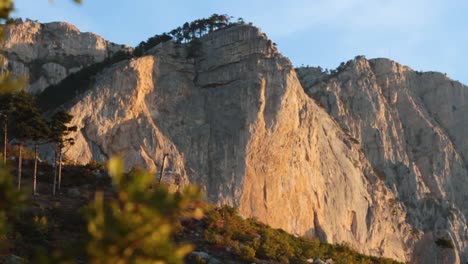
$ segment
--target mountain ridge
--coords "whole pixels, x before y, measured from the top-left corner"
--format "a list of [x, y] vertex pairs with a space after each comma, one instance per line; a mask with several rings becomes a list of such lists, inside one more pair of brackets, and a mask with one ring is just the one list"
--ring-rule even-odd
[[[210, 200], [219, 204], [236, 205], [243, 216], [252, 217], [295, 234], [312, 236], [334, 243], [347, 242], [364, 253], [394, 258], [415, 263], [434, 263], [448, 257], [452, 264], [464, 262], [468, 258], [466, 226], [467, 208], [463, 194], [467, 187], [466, 160], [468, 144], [463, 136], [468, 124], [466, 113], [467, 87], [446, 78], [442, 74], [420, 73], [385, 59], [367, 60], [359, 57], [341, 66], [331, 74], [325, 74], [316, 68], [294, 68], [287, 58], [281, 55], [271, 41], [256, 28], [244, 24], [207, 34], [199, 39], [195, 46], [170, 42], [161, 43], [141, 57], [123, 61], [100, 72], [90, 88], [68, 109], [75, 117], [74, 124], [78, 126], [77, 143], [67, 154], [74, 161], [84, 163], [94, 160], [103, 161], [110, 155], [122, 154], [128, 169], [135, 165], [141, 165], [153, 171], [159, 170], [164, 152], [170, 155], [165, 172], [167, 180], [172, 180], [171, 176], [180, 175], [185, 181], [200, 184], [205, 190]], [[441, 238], [448, 239], [456, 245], [453, 250], [438, 247], [435, 241]], [[441, 98], [454, 104], [440, 108], [437, 103]]]
[[[340, 184], [342, 192], [361, 201], [362, 208], [357, 208], [348, 214], [346, 207], [330, 209], [338, 205], [326, 205], [327, 209], [314, 212], [308, 203], [327, 203], [310, 196], [308, 189], [315, 185], [301, 172], [294, 177], [289, 178], [286, 171], [290, 162], [287, 153], [295, 147], [302, 148], [299, 141], [281, 143], [284, 134], [295, 135], [295, 128], [311, 121], [310, 112], [321, 112], [304, 93], [296, 78], [292, 65], [274, 49], [273, 44], [254, 27], [240, 26], [211, 34], [201, 38], [201, 58], [187, 58], [184, 46], [169, 42], [157, 47], [152, 55], [129, 61], [129, 65], [115, 71], [111, 76], [107, 73], [98, 78], [98, 86], [89, 92], [89, 96], [70, 110], [75, 116], [75, 122], [96, 145], [104, 146], [104, 150], [116, 154], [114, 146], [123, 147], [124, 159], [129, 163], [140, 155], [149, 166], [159, 167], [159, 157], [166, 151], [171, 157], [168, 167], [189, 181], [203, 185], [209, 199], [220, 204], [235, 204], [244, 216], [253, 216], [273, 226], [301, 235], [306, 233], [336, 242], [352, 238], [354, 232], [360, 236], [359, 246], [366, 240], [367, 232], [364, 224], [367, 213], [367, 200], [358, 197], [361, 193], [374, 203], [378, 203], [368, 192], [367, 187], [355, 186], [360, 192], [350, 193], [349, 188]], [[341, 170], [342, 166], [353, 172], [353, 181], [368, 180], [343, 153], [348, 147], [341, 143], [336, 146], [339, 155], [328, 151], [330, 142], [319, 142], [306, 134], [294, 136], [301, 140], [310, 137], [320, 155], [330, 157], [330, 165], [338, 162], [334, 156], [338, 155], [347, 165], [334, 165], [335, 170]], [[322, 126], [332, 134], [338, 133], [343, 136], [335, 122], [322, 113], [312, 127]], [[393, 225], [379, 215], [386, 215], [377, 204], [373, 210], [377, 216], [367, 220], [380, 225]], [[138, 139], [133, 147], [120, 143], [130, 134], [147, 142], [159, 142], [159, 144], [140, 145]], [[115, 115], [108, 116], [100, 114], [99, 120], [92, 117], [95, 112], [113, 113], [123, 111], [122, 120], [136, 118], [137, 122], [121, 123]], [[343, 216], [336, 217], [336, 226], [323, 219], [334, 210], [343, 212]], [[83, 121], [87, 116], [101, 121], [103, 125], [83, 127]], [[109, 106], [107, 99], [101, 99], [99, 94], [112, 95], [113, 101], [120, 105], [111, 110], [104, 108]], [[307, 150], [301, 156], [295, 155], [293, 162], [300, 165], [306, 156], [314, 155]], [[305, 170], [314, 173], [311, 165], [299, 166], [294, 170]], [[283, 194], [293, 203], [286, 205], [280, 201]], [[283, 211], [290, 211], [294, 219], [284, 219]], [[85, 149], [80, 144], [87, 144], [77, 136], [77, 149]], [[339, 230], [341, 225], [347, 226], [349, 234], [343, 234]], [[324, 168], [315, 172], [317, 176], [330, 173]], [[274, 180], [267, 175], [285, 173]], [[382, 237], [369, 237], [380, 245]], [[391, 253], [387, 256], [406, 258], [398, 253]], [[95, 133], [104, 127], [108, 132], [103, 134]], [[270, 147], [266, 150], [262, 147], [267, 141]], [[384, 232], [388, 240], [394, 235]], [[321, 180], [323, 186], [333, 183]], [[301, 193], [306, 193], [306, 199], [301, 200]], [[330, 199], [339, 194], [329, 193]], [[128, 81], [137, 81], [136, 87]], [[396, 252], [404, 250], [402, 244]], [[371, 192], [381, 192], [370, 187]], [[151, 152], [157, 152], [151, 159]], [[368, 167], [368, 174], [374, 174]], [[146, 131], [144, 136], [138, 131]], [[395, 242], [401, 239], [391, 238]]]
[[25, 89], [29, 92], [36, 94], [41, 92], [46, 88], [51, 85], [57, 84], [67, 76], [78, 71], [82, 68], [97, 62], [100, 62], [121, 50], [129, 50], [128, 46], [115, 44], [105, 40], [97, 34], [89, 32], [81, 33], [77, 27], [69, 23], [63, 22], [52, 22], [43, 24], [35, 21], [29, 20], [23, 21], [20, 19], [15, 21], [13, 25], [8, 25], [5, 30], [5, 36], [2, 45], [3, 57], [5, 58], [2, 67], [12, 72], [14, 76], [28, 78], [28, 84]]
[[[346, 131], [363, 143], [364, 150], [373, 166], [379, 170], [385, 178], [386, 183], [389, 187], [394, 186], [393, 190], [409, 209], [409, 222], [423, 230], [435, 228], [435, 236], [458, 237], [461, 241], [461, 248], [466, 247], [466, 215], [465, 194], [463, 190], [467, 188], [467, 165], [464, 158], [467, 144], [463, 136], [468, 126], [468, 122], [462, 113], [466, 111], [467, 90], [465, 86], [450, 79], [439, 73], [419, 73], [389, 60], [369, 60], [359, 59], [352, 62], [327, 83], [312, 83], [311, 80], [303, 79], [303, 84], [309, 95], [319, 101], [326, 111], [332, 115]], [[445, 235], [444, 226], [451, 226], [450, 230], [459, 230]], [[453, 219], [435, 219], [449, 217]], [[349, 85], [356, 82], [360, 85]]]

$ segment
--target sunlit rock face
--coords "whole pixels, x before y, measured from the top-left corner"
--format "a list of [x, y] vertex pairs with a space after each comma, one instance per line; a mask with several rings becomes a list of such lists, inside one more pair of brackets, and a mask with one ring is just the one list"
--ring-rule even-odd
[[270, 225], [298, 235], [308, 235], [334, 243], [348, 242], [363, 253], [386, 256], [403, 260], [409, 260], [416, 236], [412, 235], [412, 227], [406, 223], [406, 212], [396, 196], [375, 173], [360, 147], [336, 122], [305, 93], [290, 62], [278, 53], [271, 41], [254, 27], [236, 26], [207, 35], [195, 46], [176, 44], [171, 42], [160, 45], [143, 57], [119, 63], [103, 71], [98, 77], [94, 85], [70, 110], [75, 117], [74, 122], [79, 128], [76, 145], [67, 153], [70, 159], [83, 163], [93, 160], [104, 160], [109, 156], [122, 155], [128, 169], [137, 164], [154, 171], [158, 171], [164, 153], [169, 153], [166, 177], [175, 174], [182, 175], [185, 181], [199, 184], [205, 189], [208, 199], [219, 204], [235, 205], [245, 217], [254, 217]]
[[2, 50], [6, 59], [3, 63], [3, 68], [11, 72], [14, 76], [26, 78], [27, 82], [26, 90], [32, 93], [39, 93], [52, 84], [56, 84], [70, 74], [75, 72], [84, 67], [94, 63], [103, 61], [106, 58], [123, 49], [129, 49], [127, 47], [109, 42], [94, 33], [82, 33], [73, 25], [63, 22], [55, 22], [43, 24], [29, 20], [25, 22], [19, 21], [6, 27], [4, 40], [2, 44]]
[[[73, 162], [86, 163], [92, 160], [105, 161], [109, 156], [121, 155], [127, 169], [138, 165], [155, 172], [161, 168], [163, 154], [169, 154], [164, 171], [164, 181], [170, 181], [174, 175], [181, 175], [185, 182], [200, 184], [212, 202], [237, 206], [244, 217], [253, 217], [294, 234], [310, 236], [333, 243], [347, 242], [363, 253], [394, 258], [413, 263], [464, 263], [468, 261], [467, 250], [466, 206], [468, 141], [466, 133], [468, 127], [467, 88], [437, 73], [419, 73], [385, 59], [369, 60], [358, 58], [342, 66], [338, 72], [327, 74], [316, 68], [294, 69], [288, 59], [279, 54], [272, 42], [256, 28], [247, 25], [231, 27], [208, 34], [193, 44], [162, 43], [144, 56], [119, 62], [101, 71], [94, 79], [92, 86], [68, 105], [79, 131], [75, 134], [76, 144], [65, 153]], [[84, 66], [104, 59], [122, 48], [90, 33], [81, 33], [71, 25], [64, 23], [41, 24], [29, 21], [8, 28], [5, 46], [8, 65], [14, 73], [30, 76], [29, 92], [37, 92]], [[453, 244], [453, 249], [439, 246], [436, 241], [447, 241]]]
[[[365, 155], [387, 186], [403, 204], [407, 211], [406, 221], [419, 231], [420, 240], [416, 245], [416, 250], [411, 263], [466, 263], [468, 259], [468, 232], [467, 227], [468, 205], [468, 136], [468, 87], [450, 79], [442, 74], [434, 72], [420, 73], [386, 59], [367, 60], [361, 57], [349, 62], [333, 75], [326, 78], [320, 78], [320, 73], [315, 68], [303, 68], [298, 70], [304, 88], [311, 97], [316, 99], [347, 133], [357, 140], [363, 148]], [[439, 239], [445, 239], [453, 243], [454, 249], [440, 247], [434, 242]]]

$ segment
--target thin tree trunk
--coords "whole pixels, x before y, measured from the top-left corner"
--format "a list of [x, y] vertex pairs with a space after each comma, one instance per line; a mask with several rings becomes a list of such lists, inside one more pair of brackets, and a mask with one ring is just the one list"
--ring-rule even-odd
[[62, 149], [60, 149], [59, 153], [59, 157], [58, 161], [59, 159], [58, 170], [58, 189], [60, 192], [61, 186], [61, 180], [62, 164]]
[[54, 157], [54, 167], [53, 165], [54, 171], [53, 188], [53, 196], [55, 196], [56, 190], [56, 186], [57, 170], [57, 150], [55, 150]]
[[38, 154], [38, 147], [37, 143], [35, 143], [34, 150], [34, 164], [33, 181], [33, 195], [36, 195], [37, 177], [37, 172]]
[[161, 184], [163, 176], [165, 163], [166, 158], [168, 155], [169, 154], [164, 154], [162, 163], [161, 167], [160, 172], [159, 184]]
[[7, 130], [8, 126], [7, 128], [8, 121], [7, 123], [7, 115], [5, 115], [4, 118], [4, 141], [3, 158], [3, 162], [6, 166], [7, 154], [7, 144], [8, 146]]
[[22, 152], [23, 144], [24, 143], [20, 142], [19, 146], [19, 150], [18, 167], [18, 190], [22, 189], [21, 188], [21, 184], [22, 168]]

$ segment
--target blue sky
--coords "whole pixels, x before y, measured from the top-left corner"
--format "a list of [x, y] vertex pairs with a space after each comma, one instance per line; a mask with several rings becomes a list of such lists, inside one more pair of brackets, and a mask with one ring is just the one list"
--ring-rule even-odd
[[276, 43], [280, 51], [297, 66], [304, 65], [319, 66], [326, 68], [335, 68], [342, 62], [353, 58], [357, 55], [364, 55], [368, 58], [387, 57], [416, 70], [427, 71], [439, 71], [468, 85], [468, 1], [462, 0], [281, 0], [237, 0], [233, 1], [215, 0], [182, 1], [172, 0], [83, 0], [81, 5], [76, 5], [70, 0], [15, 0], [16, 8], [15, 16], [34, 19], [41, 22], [66, 21], [76, 25], [80, 30], [94, 32], [113, 42], [133, 46], [153, 35], [168, 31], [188, 21], [203, 17], [207, 17], [213, 13], [223, 13], [242, 18], [258, 27]]

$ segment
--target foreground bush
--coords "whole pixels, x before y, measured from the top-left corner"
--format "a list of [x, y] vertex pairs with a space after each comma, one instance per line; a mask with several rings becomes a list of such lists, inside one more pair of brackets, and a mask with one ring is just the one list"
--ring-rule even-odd
[[154, 179], [150, 174], [141, 171], [130, 175], [123, 174], [120, 161], [111, 160], [109, 169], [116, 191], [115, 197], [105, 198], [102, 192], [98, 192], [94, 200], [85, 210], [88, 223], [88, 230], [90, 237], [87, 247], [87, 251], [90, 263], [183, 263], [183, 258], [194, 249], [191, 245], [184, 244], [178, 245], [171, 238], [181, 219], [202, 217], [202, 212], [193, 206], [193, 202], [201, 199], [200, 190], [189, 186], [181, 193], [169, 193], [166, 188], [159, 185], [152, 187]]
[[7, 235], [11, 230], [12, 226], [12, 222], [16, 219], [20, 210], [26, 205], [27, 196], [23, 193], [17, 190], [12, 177], [8, 171], [4, 167], [0, 165], [0, 254], [6, 251], [10, 245]]

